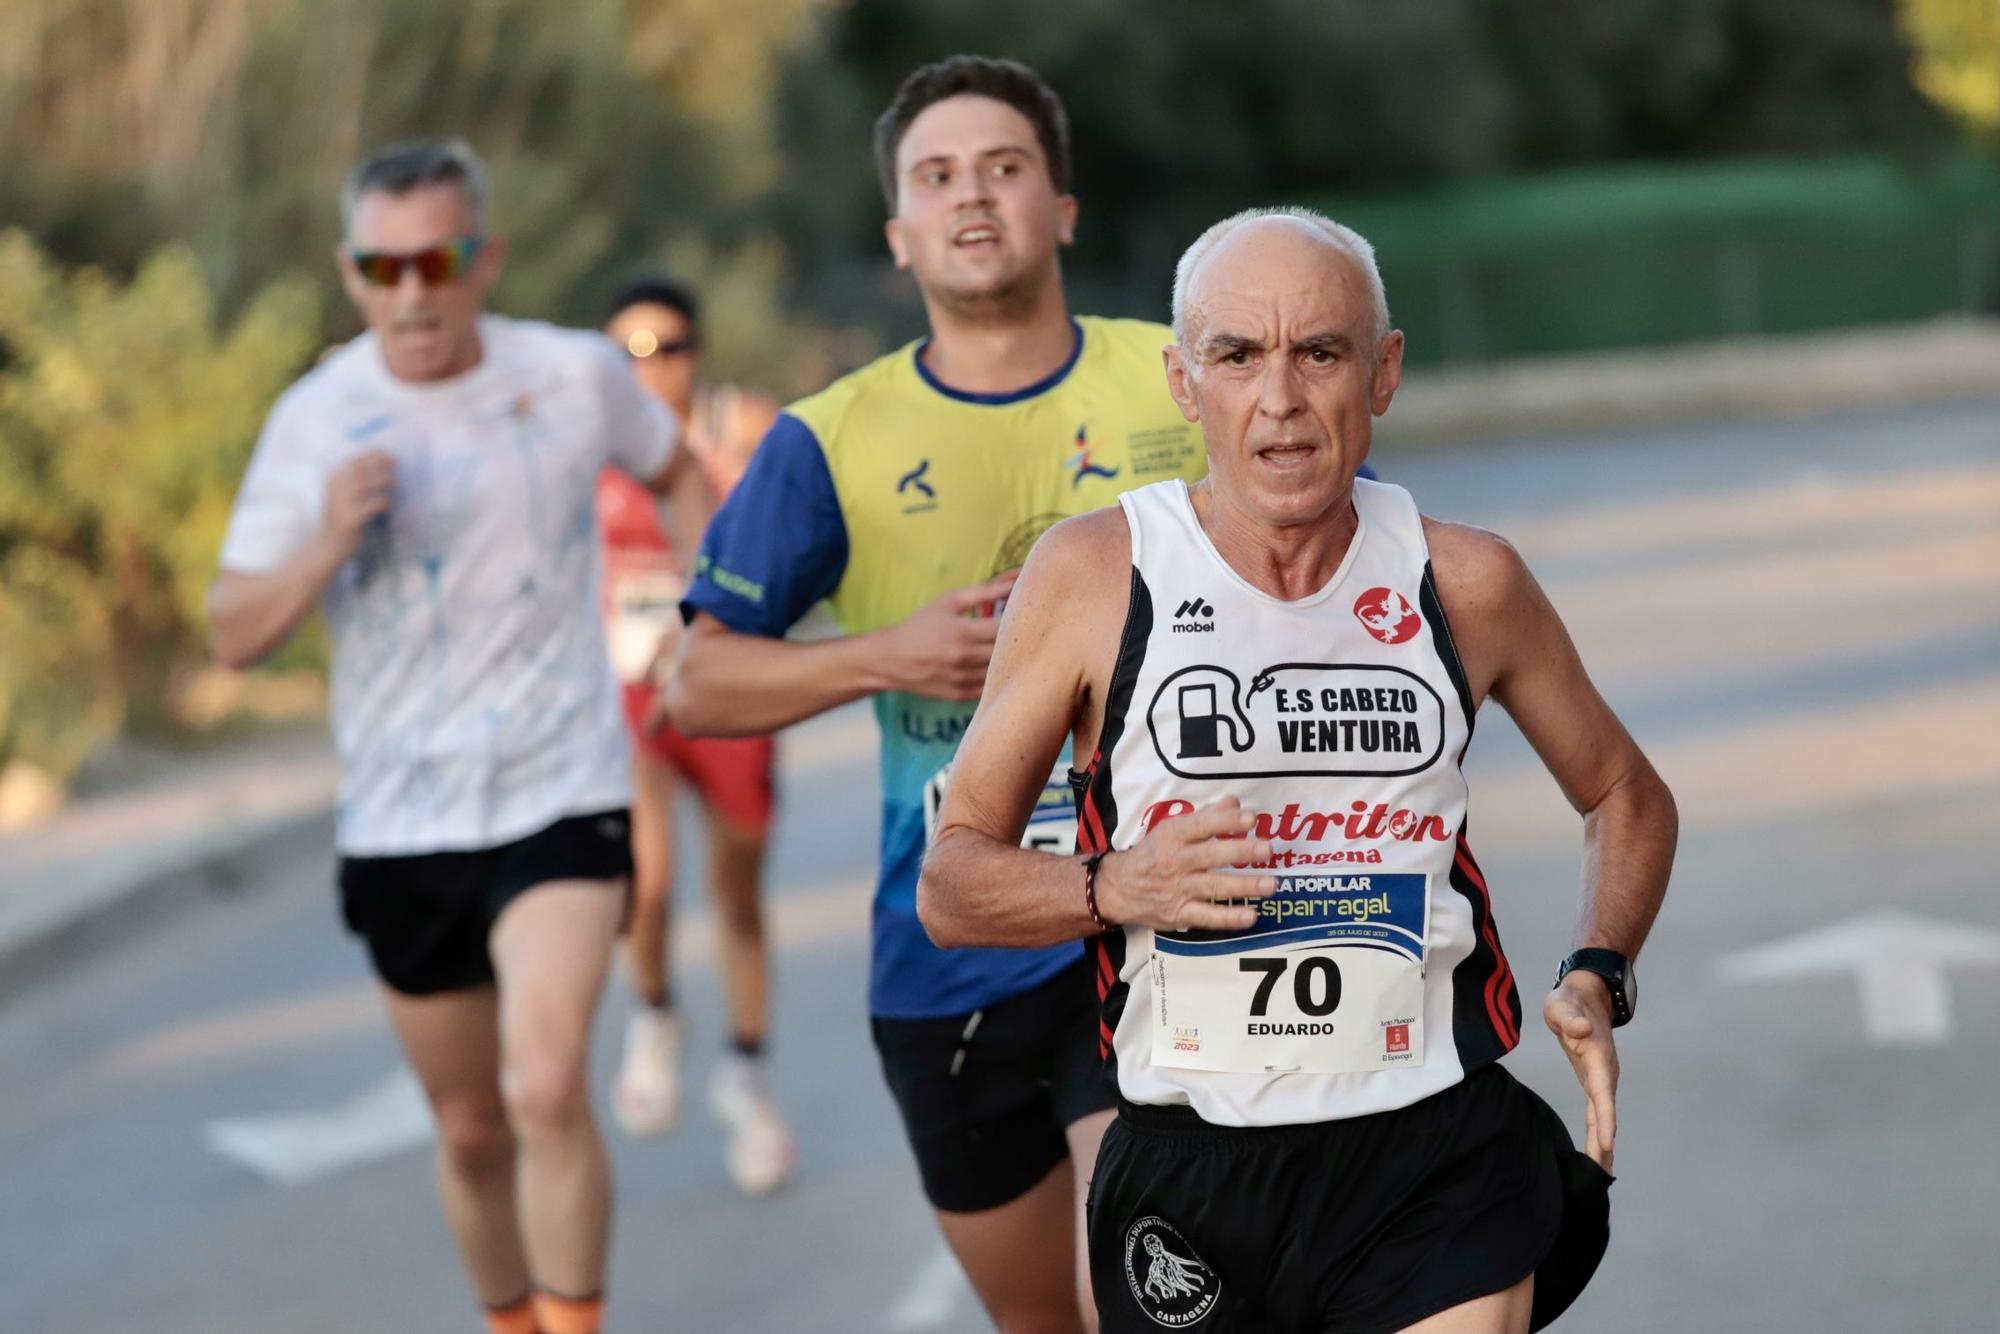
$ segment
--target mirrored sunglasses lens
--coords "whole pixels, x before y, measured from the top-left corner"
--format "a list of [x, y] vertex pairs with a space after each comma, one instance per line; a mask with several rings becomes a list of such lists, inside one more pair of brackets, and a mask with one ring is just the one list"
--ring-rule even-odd
[[381, 254], [358, 254], [353, 258], [357, 269], [365, 281], [372, 285], [387, 287], [395, 286], [400, 279], [404, 262], [401, 256]]
[[447, 250], [441, 247], [423, 251], [409, 258], [425, 286], [436, 286], [448, 280], [453, 264], [453, 255]]
[[455, 281], [462, 273], [467, 255], [465, 248], [455, 244], [447, 244], [423, 252], [412, 258], [423, 281], [428, 286], [437, 286]]

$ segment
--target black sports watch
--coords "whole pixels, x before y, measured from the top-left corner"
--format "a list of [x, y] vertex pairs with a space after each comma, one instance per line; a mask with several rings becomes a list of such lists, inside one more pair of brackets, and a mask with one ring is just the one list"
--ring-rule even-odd
[[1560, 965], [1556, 978], [1557, 986], [1572, 971], [1580, 970], [1595, 973], [1608, 982], [1613, 1008], [1613, 1028], [1620, 1027], [1630, 1022], [1636, 1010], [1637, 988], [1634, 966], [1626, 956], [1616, 951], [1603, 948], [1582, 948], [1571, 953]]

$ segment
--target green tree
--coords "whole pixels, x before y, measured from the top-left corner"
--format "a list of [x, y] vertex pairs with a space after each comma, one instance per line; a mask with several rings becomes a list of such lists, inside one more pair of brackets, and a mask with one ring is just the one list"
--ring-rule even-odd
[[22, 232], [0, 232], [0, 764], [18, 757], [65, 776], [128, 718], [163, 720], [177, 675], [205, 658], [202, 606], [235, 490], [267, 407], [316, 346], [317, 306], [310, 286], [297, 278], [275, 281], [224, 328], [200, 267], [186, 247], [169, 246], [147, 260], [129, 283], [89, 268], [65, 271]]

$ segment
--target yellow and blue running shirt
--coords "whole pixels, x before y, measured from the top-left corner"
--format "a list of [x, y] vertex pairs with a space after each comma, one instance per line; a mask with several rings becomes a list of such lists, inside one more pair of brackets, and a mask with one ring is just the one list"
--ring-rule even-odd
[[[1023, 564], [1036, 538], [1062, 518], [1111, 505], [1123, 491], [1173, 476], [1196, 481], [1207, 473], [1203, 440], [1168, 396], [1161, 354], [1172, 333], [1155, 323], [1083, 317], [1070, 360], [1044, 381], [1004, 396], [961, 393], [935, 380], [921, 361], [922, 343], [891, 353], [789, 408], [774, 424], [707, 532], [685, 608], [709, 613], [734, 631], [778, 637], [824, 598], [844, 632], [857, 635], [899, 623], [946, 591], [977, 584]], [[874, 910], [870, 1005], [877, 1018], [928, 1018], [966, 1013], [1031, 989], [1080, 957], [1075, 943], [1047, 949], [938, 949], [917, 919], [914, 888], [944, 775], [976, 706], [892, 691], [876, 697], [884, 807]], [[1025, 842], [1066, 852], [1074, 843], [1074, 807], [1059, 770], [1044, 793]]]

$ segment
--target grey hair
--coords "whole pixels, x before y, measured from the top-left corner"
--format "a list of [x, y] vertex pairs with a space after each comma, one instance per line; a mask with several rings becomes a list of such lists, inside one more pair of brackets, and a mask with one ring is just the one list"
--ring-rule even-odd
[[400, 196], [430, 184], [449, 183], [461, 187], [480, 230], [486, 227], [489, 192], [486, 168], [474, 150], [461, 139], [412, 141], [393, 144], [375, 150], [350, 170], [341, 189], [340, 206], [343, 231], [349, 229], [363, 195], [378, 191]]
[[1171, 296], [1172, 328], [1176, 341], [1186, 347], [1187, 300], [1193, 277], [1203, 261], [1224, 240], [1243, 224], [1267, 218], [1290, 218], [1310, 225], [1361, 268], [1367, 282], [1373, 308], [1373, 337], [1378, 346], [1390, 329], [1389, 311], [1384, 287], [1371, 243], [1355, 231], [1314, 210], [1296, 206], [1245, 209], [1209, 227], [1185, 251], [1176, 265]]

